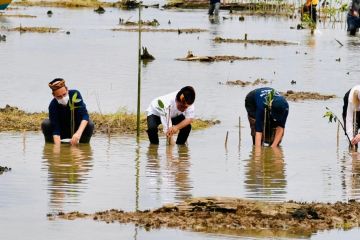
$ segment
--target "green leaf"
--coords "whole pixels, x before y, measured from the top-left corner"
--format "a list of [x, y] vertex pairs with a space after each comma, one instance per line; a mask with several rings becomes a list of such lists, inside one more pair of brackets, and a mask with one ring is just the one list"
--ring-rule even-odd
[[164, 109], [165, 106], [163, 102], [159, 99], [158, 102], [159, 107], [162, 109]]
[[82, 101], [81, 99], [76, 99], [74, 102], [74, 103], [78, 103]]
[[75, 92], [72, 98], [72, 102], [76, 102], [77, 98], [77, 92]]

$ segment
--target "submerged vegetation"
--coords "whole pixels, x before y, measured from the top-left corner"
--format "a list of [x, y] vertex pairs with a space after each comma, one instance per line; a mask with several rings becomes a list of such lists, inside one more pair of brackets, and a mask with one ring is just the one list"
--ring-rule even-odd
[[96, 221], [128, 223], [134, 223], [148, 230], [153, 229], [157, 229], [162, 227], [173, 228], [203, 232], [211, 232], [236, 234], [246, 230], [256, 230], [261, 229], [275, 232], [280, 231], [284, 231], [309, 236], [316, 231], [334, 229], [350, 229], [355, 227], [359, 227], [360, 209], [360, 203], [352, 199], [347, 203], [343, 202], [329, 203], [302, 203], [291, 201], [279, 203], [273, 203], [232, 198], [218, 197], [212, 197], [210, 198], [195, 198], [186, 200], [176, 205], [170, 204], [154, 210], [148, 210], [132, 212], [126, 212], [114, 209], [109, 210], [92, 214], [81, 213], [77, 212], [65, 213], [60, 212], [57, 215], [47, 214], [50, 219], [57, 217], [63, 219], [73, 220], [77, 218], [91, 218]]
[[[8, 105], [4, 108], [0, 108], [0, 131], [41, 131], [41, 123], [44, 119], [48, 118], [48, 114], [44, 112], [38, 113], [28, 113], [15, 107], [12, 107]], [[90, 117], [94, 123], [96, 132], [106, 133], [127, 134], [131, 134], [136, 132], [136, 114], [124, 112], [110, 114], [90, 113]], [[205, 129], [221, 122], [217, 120], [205, 120], [197, 119], [192, 123], [193, 130]], [[141, 128], [144, 132], [147, 129], [146, 118], [145, 114], [142, 114], [141, 119]]]

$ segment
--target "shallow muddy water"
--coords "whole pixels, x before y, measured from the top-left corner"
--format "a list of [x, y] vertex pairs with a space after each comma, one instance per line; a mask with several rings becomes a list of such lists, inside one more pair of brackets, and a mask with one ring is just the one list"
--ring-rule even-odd
[[[143, 33], [143, 44], [157, 59], [142, 68], [142, 112], [152, 98], [177, 89], [185, 85], [193, 85], [197, 91], [196, 112], [199, 117], [220, 119], [221, 124], [209, 129], [192, 133], [187, 147], [166, 147], [164, 138], [158, 148], [151, 147], [145, 139], [136, 144], [134, 136], [94, 136], [91, 145], [72, 148], [63, 144], [60, 149], [44, 144], [41, 133], [0, 133], [0, 165], [11, 167], [12, 171], [0, 174], [0, 228], [3, 239], [65, 239], [71, 236], [75, 239], [87, 239], [97, 237], [103, 239], [168, 239], [231, 239], [235, 238], [254, 239], [272, 236], [270, 232], [246, 233], [242, 236], [233, 236], [184, 232], [172, 229], [165, 229], [147, 232], [132, 225], [107, 224], [84, 220], [68, 221], [48, 221], [46, 213], [77, 210], [87, 212], [117, 208], [129, 211], [159, 207], [165, 203], [178, 202], [188, 197], [205, 196], [224, 196], [273, 201], [291, 200], [332, 202], [353, 199], [360, 200], [360, 154], [349, 154], [344, 136], [340, 133], [340, 144], [336, 144], [336, 125], [322, 118], [326, 105], [341, 116], [343, 94], [358, 82], [359, 70], [359, 38], [347, 36], [343, 26], [339, 25], [334, 29], [320, 25], [313, 37], [307, 30], [290, 30], [291, 26], [297, 27], [298, 21], [282, 18], [247, 17], [240, 23], [236, 17], [224, 20], [220, 18], [218, 23], [209, 20], [204, 10], [190, 11], [161, 10], [149, 8], [143, 10], [143, 19], [148, 20], [155, 18], [160, 22], [159, 28], [202, 28], [209, 32], [190, 34], [164, 33]], [[136, 110], [137, 64], [137, 33], [110, 31], [118, 26], [119, 17], [136, 21], [138, 12], [109, 9], [101, 16], [89, 9], [73, 10], [54, 8], [51, 19], [46, 14], [48, 8], [21, 8], [6, 12], [12, 14], [20, 13], [38, 16], [30, 19], [0, 16], [1, 27], [35, 26], [58, 27], [63, 31], [49, 34], [8, 32], [4, 30], [0, 32], [7, 35], [7, 42], [0, 42], [0, 58], [1, 74], [0, 105], [10, 104], [29, 111], [45, 111], [51, 98], [47, 83], [55, 77], [64, 77], [70, 86], [81, 91], [90, 111], [114, 112], [123, 107], [131, 111]], [[259, 78], [270, 80], [273, 87], [280, 91], [314, 91], [326, 94], [336, 94], [339, 98], [326, 101], [310, 101], [290, 102], [290, 113], [282, 146], [277, 152], [267, 148], [259, 153], [252, 149], [244, 102], [245, 95], [254, 87], [225, 86], [217, 83], [232, 80], [254, 81]], [[268, 58], [263, 60], [207, 63], [197, 62], [177, 62], [174, 58], [185, 57], [189, 49], [196, 55], [231, 55]], [[246, 32], [249, 39], [264, 39], [281, 40], [300, 43], [293, 46], [265, 46], [213, 42], [216, 36], [227, 38], [242, 38]], [[317, 233], [312, 236], [294, 236], [283, 234], [277, 236], [291, 238], [310, 237], [314, 239], [355, 239], [359, 234], [359, 229], [348, 231], [333, 231]], [[241, 141], [239, 145], [238, 119], [241, 115]], [[226, 131], [230, 131], [226, 149], [224, 143]], [[334, 38], [345, 44], [341, 48]], [[290, 85], [291, 80], [295, 80], [298, 84]], [[230, 17], [225, 11], [220, 15]]]

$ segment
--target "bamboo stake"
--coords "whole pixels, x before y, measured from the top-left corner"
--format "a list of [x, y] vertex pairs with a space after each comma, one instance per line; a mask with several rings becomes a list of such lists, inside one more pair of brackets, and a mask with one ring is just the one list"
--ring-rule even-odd
[[139, 8], [139, 18], [138, 41], [138, 88], [137, 95], [138, 93], [137, 100], [137, 140], [139, 140], [140, 134], [140, 103], [141, 97], [140, 99], [141, 91], [141, 24], [141, 3], [140, 1]]
[[[171, 119], [170, 112], [170, 105], [169, 107], [167, 119], [167, 126], [169, 129], [170, 125], [170, 117]], [[173, 144], [172, 143], [171, 139], [173, 138], [171, 137], [167, 137], [168, 146], [169, 145]]]
[[227, 148], [228, 134], [230, 133], [227, 131], [225, 139], [225, 148]]
[[339, 133], [340, 127], [340, 123], [338, 120], [337, 131], [337, 146], [339, 146]]
[[241, 118], [239, 115], [239, 144], [240, 146], [241, 138]]

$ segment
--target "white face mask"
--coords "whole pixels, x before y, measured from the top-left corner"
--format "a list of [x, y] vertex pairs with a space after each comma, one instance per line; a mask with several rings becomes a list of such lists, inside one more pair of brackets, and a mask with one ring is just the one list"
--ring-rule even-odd
[[68, 94], [61, 99], [56, 99], [59, 104], [66, 106], [69, 100], [69, 95]]

